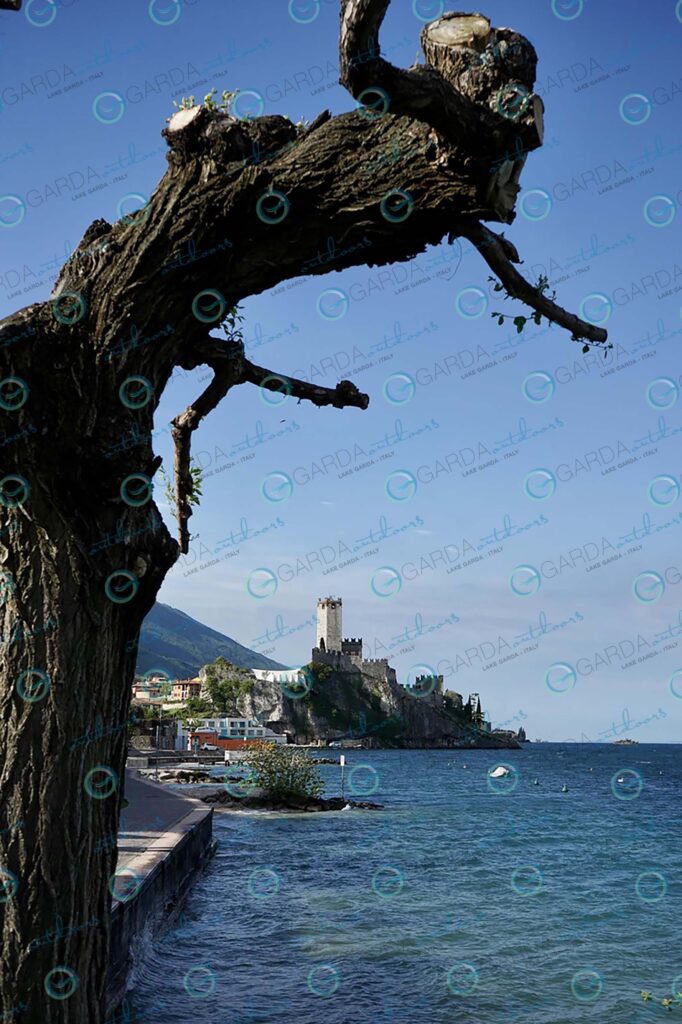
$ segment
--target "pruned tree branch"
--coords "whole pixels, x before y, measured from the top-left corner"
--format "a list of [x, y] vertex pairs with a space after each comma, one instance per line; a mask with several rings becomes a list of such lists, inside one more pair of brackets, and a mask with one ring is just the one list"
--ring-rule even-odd
[[245, 359], [242, 381], [252, 383], [271, 391], [278, 391], [299, 399], [309, 401], [319, 407], [330, 405], [336, 408], [342, 408], [350, 406], [365, 409], [369, 406], [369, 396], [359, 391], [351, 381], [341, 380], [334, 389], [317, 386], [299, 379], [280, 374], [274, 374], [270, 370], [253, 364]]
[[19, 11], [21, 8], [22, 0], [0, 0], [0, 10], [6, 10]]
[[521, 262], [517, 251], [511, 242], [479, 223], [461, 228], [460, 233], [476, 247], [487, 263], [503, 284], [509, 296], [520, 300], [558, 325], [569, 330], [574, 338], [586, 338], [598, 344], [607, 341], [607, 331], [587, 322], [568, 312], [542, 293], [539, 288], [531, 284], [514, 268], [513, 263]]

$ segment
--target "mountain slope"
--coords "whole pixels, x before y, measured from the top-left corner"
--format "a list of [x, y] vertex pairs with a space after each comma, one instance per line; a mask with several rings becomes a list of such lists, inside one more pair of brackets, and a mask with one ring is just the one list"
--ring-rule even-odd
[[220, 655], [239, 667], [279, 669], [285, 666], [245, 647], [234, 640], [210, 628], [171, 606], [156, 602], [143, 624], [141, 631], [136, 672], [143, 673], [154, 668], [163, 670], [178, 679], [195, 677], [204, 665], [213, 661]]

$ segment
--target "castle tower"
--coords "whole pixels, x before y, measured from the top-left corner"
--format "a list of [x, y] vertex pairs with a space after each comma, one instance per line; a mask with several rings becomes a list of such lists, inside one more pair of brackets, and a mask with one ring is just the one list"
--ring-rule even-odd
[[342, 652], [342, 598], [327, 597], [317, 599], [317, 645], [321, 650]]

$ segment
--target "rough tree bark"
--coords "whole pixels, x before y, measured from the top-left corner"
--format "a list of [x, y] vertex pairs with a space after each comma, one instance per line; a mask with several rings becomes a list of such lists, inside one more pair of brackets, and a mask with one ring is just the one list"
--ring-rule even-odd
[[[189, 439], [198, 422], [238, 383], [285, 388], [318, 404], [366, 406], [368, 400], [348, 381], [326, 390], [251, 365], [239, 343], [210, 336], [227, 308], [302, 272], [324, 275], [328, 265], [314, 259], [332, 236], [338, 253], [331, 269], [407, 261], [447, 235], [469, 237], [510, 292], [586, 341], [601, 344], [606, 333], [555, 306], [512, 268], [518, 257], [510, 242], [481, 225], [481, 221], [511, 224], [520, 166], [542, 139], [542, 104], [533, 93], [536, 57], [530, 42], [507, 29], [494, 30], [482, 15], [446, 15], [421, 32], [427, 63], [408, 70], [394, 68], [379, 56], [378, 31], [390, 0], [342, 0], [340, 45], [342, 81], [360, 102], [356, 110], [333, 118], [325, 111], [306, 129], [276, 115], [245, 121], [201, 106], [176, 113], [163, 133], [169, 146], [167, 171], [145, 208], [114, 223], [96, 220], [63, 268], [49, 300], [23, 308], [0, 324], [2, 467], [0, 474], [0, 802], [0, 925], [3, 965], [0, 975], [0, 1009], [30, 1023], [99, 1022], [103, 1019], [110, 890], [116, 851], [94, 853], [95, 843], [117, 830], [121, 788], [106, 797], [107, 769], [120, 781], [126, 760], [122, 730], [83, 746], [74, 742], [92, 728], [97, 715], [112, 727], [128, 718], [138, 633], [166, 574], [188, 542]], [[216, 373], [210, 386], [175, 422], [179, 545], [165, 528], [139, 474], [151, 478], [159, 467], [150, 443], [154, 410], [175, 367], [191, 368], [206, 363]], [[31, 946], [60, 919], [67, 934]], [[55, 968], [74, 971], [79, 983], [68, 999], [69, 979]], [[0, 0], [0, 9], [19, 9], [21, 0]]]

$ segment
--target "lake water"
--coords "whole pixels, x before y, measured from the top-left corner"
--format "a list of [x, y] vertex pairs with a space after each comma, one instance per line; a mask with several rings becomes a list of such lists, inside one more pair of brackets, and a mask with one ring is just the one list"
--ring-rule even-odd
[[[191, 890], [181, 925], [148, 950], [136, 969], [131, 1001], [138, 1020], [168, 1024], [469, 1024], [581, 1024], [586, 1021], [622, 1024], [682, 1017], [682, 1007], [671, 1011], [640, 999], [640, 989], [650, 990], [659, 1001], [682, 987], [682, 916], [680, 912], [682, 835], [678, 803], [682, 781], [682, 745], [567, 745], [546, 743], [507, 751], [349, 751], [345, 795], [385, 804], [385, 811], [295, 815], [216, 812], [213, 823], [219, 851]], [[322, 766], [328, 796], [340, 794], [340, 767]], [[511, 770], [497, 781], [487, 773], [501, 763]]]

